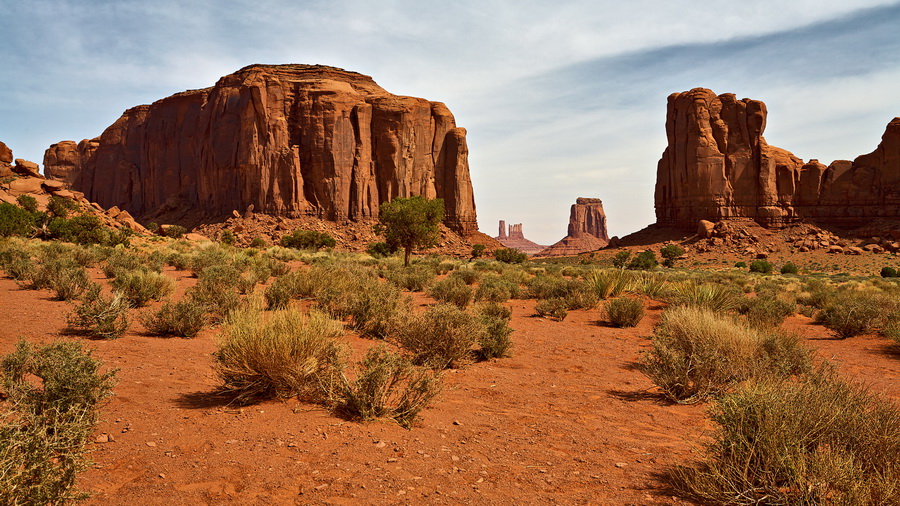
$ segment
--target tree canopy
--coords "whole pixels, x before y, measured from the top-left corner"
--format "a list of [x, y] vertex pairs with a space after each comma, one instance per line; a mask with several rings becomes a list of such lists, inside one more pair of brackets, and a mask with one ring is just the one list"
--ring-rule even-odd
[[421, 196], [415, 196], [408, 198], [398, 198], [380, 205], [379, 223], [376, 227], [376, 232], [384, 236], [387, 244], [393, 247], [402, 247], [404, 251], [404, 265], [408, 267], [411, 251], [435, 245], [440, 238], [439, 224], [444, 218], [444, 204], [443, 199], [427, 199]]

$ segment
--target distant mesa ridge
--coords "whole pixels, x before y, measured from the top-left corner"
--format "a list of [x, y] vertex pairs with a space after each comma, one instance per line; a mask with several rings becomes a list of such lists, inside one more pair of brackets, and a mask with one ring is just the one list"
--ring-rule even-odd
[[598, 250], [605, 247], [609, 244], [609, 239], [607, 229], [606, 217], [601, 200], [596, 198], [577, 198], [576, 203], [571, 206], [567, 236], [538, 254], [538, 256], [566, 256]]
[[443, 103], [390, 94], [365, 75], [323, 65], [269, 65], [255, 64], [223, 77], [211, 88], [187, 91], [128, 110], [97, 139], [59, 142], [46, 150], [44, 164], [48, 177], [64, 181], [105, 207], [116, 206], [144, 218], [184, 209], [211, 218], [252, 207], [258, 212], [294, 217], [309, 215], [335, 221], [377, 218], [379, 205], [396, 197], [422, 196], [445, 199], [445, 225], [464, 235], [477, 232], [477, 220], [468, 164], [466, 134]]
[[685, 92], [672, 94], [668, 98], [666, 129], [668, 144], [658, 164], [655, 197], [657, 224], [689, 229], [696, 228], [699, 221], [754, 220], [765, 227], [778, 227], [801, 219], [827, 224], [854, 226], [876, 218], [900, 218], [900, 117], [890, 121], [879, 145], [873, 152], [859, 156], [854, 161], [838, 160], [826, 166], [813, 159], [806, 163], [786, 150], [768, 145], [763, 137], [767, 119], [767, 109], [762, 101], [747, 99], [737, 100], [733, 94], [717, 95], [708, 89], [698, 88]]
[[507, 233], [507, 226], [505, 220], [499, 220], [499, 234], [496, 238], [504, 247], [516, 249], [527, 254], [532, 255], [544, 250], [546, 246], [537, 244], [525, 238], [523, 232], [522, 224], [509, 224]]

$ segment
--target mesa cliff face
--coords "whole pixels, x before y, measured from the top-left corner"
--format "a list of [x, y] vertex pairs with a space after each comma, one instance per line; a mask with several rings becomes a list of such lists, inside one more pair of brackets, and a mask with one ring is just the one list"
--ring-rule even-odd
[[815, 160], [805, 163], [786, 150], [768, 145], [763, 137], [768, 112], [763, 102], [749, 99], [737, 100], [733, 94], [716, 95], [710, 90], [700, 88], [669, 96], [666, 126], [668, 145], [658, 164], [655, 203], [658, 224], [686, 228], [695, 228], [700, 220], [718, 221], [736, 219], [752, 219], [765, 226], [778, 226], [804, 218], [831, 223], [852, 222], [879, 217], [900, 218], [900, 117], [891, 121], [881, 143], [873, 153], [860, 156], [853, 161], [837, 160], [827, 167]]
[[397, 197], [420, 195], [445, 200], [445, 224], [464, 235], [478, 230], [467, 158], [466, 130], [455, 125], [454, 117], [444, 104], [419, 98], [391, 95], [376, 84], [370, 77], [331, 67], [307, 65], [251, 65], [221, 79], [211, 88], [189, 91], [128, 110], [96, 140], [58, 143], [46, 151], [45, 168], [52, 177], [71, 182], [72, 187], [104, 206], [116, 206], [142, 216], [184, 206], [211, 217], [254, 206], [255, 211], [293, 217], [311, 215], [335, 221], [377, 218], [379, 204]]
[[592, 198], [577, 198], [576, 203], [570, 207], [570, 217], [567, 236], [539, 253], [539, 256], [567, 256], [597, 250], [603, 248], [609, 244], [605, 213], [600, 199]]

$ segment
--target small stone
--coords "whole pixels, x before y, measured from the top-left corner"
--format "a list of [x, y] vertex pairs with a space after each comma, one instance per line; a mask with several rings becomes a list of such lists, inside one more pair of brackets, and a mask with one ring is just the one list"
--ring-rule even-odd
[[106, 443], [110, 442], [111, 438], [108, 434], [104, 433], [97, 436], [94, 441], [96, 443]]
[[619, 462], [615, 464], [615, 467], [620, 468], [628, 467], [627, 466], [628, 464], [623, 462]]
[[149, 447], [155, 447], [158, 445], [155, 442], [149, 441], [144, 444]]
[[376, 449], [377, 448], [382, 448], [386, 447], [386, 443], [384, 441], [380, 441], [375, 444]]

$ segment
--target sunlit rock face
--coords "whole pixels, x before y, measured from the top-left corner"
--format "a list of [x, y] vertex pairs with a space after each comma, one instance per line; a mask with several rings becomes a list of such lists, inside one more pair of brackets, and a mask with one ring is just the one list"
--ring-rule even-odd
[[736, 219], [752, 219], [765, 226], [778, 226], [804, 218], [823, 221], [848, 222], [877, 217], [900, 218], [900, 117], [890, 122], [879, 146], [873, 153], [857, 157], [854, 161], [837, 160], [827, 167], [815, 160], [805, 163], [786, 150], [768, 145], [763, 136], [768, 116], [764, 102], [748, 99], [737, 100], [733, 94], [717, 95], [708, 89], [698, 88], [693, 90], [669, 95], [666, 126], [668, 144], [658, 164], [655, 203], [658, 224], [695, 229], [700, 220], [718, 221]]
[[390, 94], [367, 76], [327, 66], [309, 65], [251, 65], [222, 78], [211, 88], [182, 92], [147, 105], [130, 108], [97, 139], [79, 144], [60, 142], [49, 149], [45, 158], [47, 171], [105, 207], [115, 205], [136, 215], [146, 215], [172, 205], [187, 206], [210, 217], [252, 207], [257, 211], [287, 216], [313, 215], [336, 221], [376, 218], [380, 203], [396, 198], [418, 195], [445, 200], [445, 224], [463, 235], [477, 230], [476, 214], [467, 158], [466, 130], [457, 126], [449, 109], [443, 103]]

